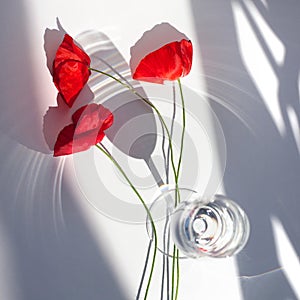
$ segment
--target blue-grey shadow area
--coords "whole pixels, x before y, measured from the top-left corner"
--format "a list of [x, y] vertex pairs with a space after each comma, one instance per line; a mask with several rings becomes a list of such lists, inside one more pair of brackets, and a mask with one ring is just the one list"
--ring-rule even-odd
[[[202, 1], [190, 0], [201, 54], [201, 60], [203, 64], [203, 74], [212, 108], [217, 115], [224, 131], [227, 148], [226, 168], [223, 180], [226, 194], [242, 206], [250, 217], [251, 229], [250, 239], [245, 249], [237, 256], [240, 276], [250, 276], [260, 275], [280, 267], [277, 255], [271, 222], [271, 217], [276, 216], [282, 224], [297, 254], [300, 254], [300, 236], [298, 212], [300, 207], [300, 190], [299, 186], [300, 172], [299, 153], [287, 115], [287, 107], [293, 107], [299, 123], [299, 94], [297, 86], [300, 48], [299, 38], [295, 38], [294, 34], [299, 25], [299, 19], [294, 11], [299, 11], [299, 4], [290, 5], [277, 1], [266, 1], [269, 8], [265, 10], [261, 1], [256, 1], [257, 7], [269, 25], [284, 44], [287, 52], [282, 66], [276, 66], [273, 58], [251, 16], [242, 2], [237, 1], [250, 24], [279, 82], [278, 95], [286, 133], [281, 135], [265, 103], [246, 68], [239, 47], [236, 25], [234, 21], [232, 1]], [[244, 299], [296, 299], [295, 293], [282, 271], [254, 277], [249, 281], [243, 281]], [[282, 11], [286, 12], [283, 16]]]
[[9, 257], [12, 261], [13, 284], [19, 295], [13, 299], [79, 299], [125, 299], [107, 260], [107, 256], [103, 255], [100, 245], [96, 243], [88, 227], [80, 209], [82, 198], [68, 184], [68, 173], [64, 172], [64, 166], [63, 159], [55, 160], [47, 155], [30, 151], [23, 146], [1, 134], [1, 172], [0, 176], [1, 198], [1, 227], [6, 235], [6, 241], [9, 252]]
[[69, 179], [63, 168], [62, 161], [44, 153], [49, 152], [42, 136], [42, 114], [36, 92], [37, 83], [33, 79], [32, 58], [30, 54], [29, 33], [26, 25], [28, 21], [22, 1], [15, 0], [3, 2], [0, 13], [1, 31], [0, 31], [2, 66], [0, 81], [1, 90], [0, 139], [0, 179], [1, 199], [0, 203], [1, 245], [2, 260], [7, 260], [7, 268], [1, 268], [1, 278], [5, 278], [1, 284], [7, 286], [9, 296], [0, 289], [0, 298], [12, 300], [95, 299], [126, 299], [102, 251], [92, 235], [80, 208], [80, 197], [74, 192], [75, 186], [69, 186]]

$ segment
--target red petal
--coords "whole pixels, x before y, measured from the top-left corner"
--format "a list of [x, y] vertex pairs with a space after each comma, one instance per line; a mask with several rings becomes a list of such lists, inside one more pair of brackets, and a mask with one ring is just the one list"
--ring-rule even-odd
[[103, 139], [105, 135], [103, 131], [97, 132], [96, 130], [87, 132], [81, 134], [77, 134], [74, 124], [71, 124], [63, 128], [63, 129], [59, 134], [56, 142], [54, 148], [54, 157], [58, 156], [69, 155], [74, 153], [81, 152], [87, 150], [92, 146], [98, 143]]
[[58, 68], [54, 70], [53, 75], [53, 80], [56, 86], [62, 97], [68, 106], [71, 107], [84, 86], [87, 82], [90, 75], [90, 72], [88, 68], [80, 62], [72, 61], [67, 61], [61, 64], [60, 64]]
[[112, 125], [113, 121], [113, 116], [110, 110], [99, 104], [93, 103], [82, 107], [75, 112], [72, 117], [74, 124], [77, 124], [76, 131], [77, 133], [81, 133], [86, 132], [90, 130], [104, 130], [108, 128]]
[[88, 149], [92, 146], [98, 143], [98, 139], [99, 140], [101, 141], [105, 135], [104, 135], [103, 131], [98, 133], [97, 130], [89, 131], [90, 132], [85, 132], [81, 134], [77, 134], [76, 129], [75, 131], [75, 135], [73, 143], [73, 153], [75, 153], [87, 150]]
[[181, 77], [186, 76], [190, 72], [192, 61], [193, 50], [191, 41], [190, 41], [184, 39], [179, 42], [177, 41], [167, 44], [155, 51], [150, 53], [141, 60], [136, 69], [133, 75], [134, 79], [156, 83], [162, 83], [166, 80], [176, 80]]
[[98, 105], [94, 103], [91, 104], [83, 106], [73, 113], [72, 118], [73, 123], [76, 124], [77, 124], [80, 119], [80, 118], [82, 114], [87, 108], [87, 107], [96, 106]]
[[181, 55], [183, 70], [182, 77], [188, 75], [191, 69], [192, 65], [193, 49], [191, 41], [186, 40], [182, 40], [180, 43], [181, 51]]
[[100, 123], [102, 124], [101, 129], [104, 130], [108, 129], [113, 123], [113, 119], [114, 121], [113, 115], [110, 110], [106, 108], [103, 106], [102, 105], [99, 114], [100, 112], [101, 119]]
[[66, 155], [87, 150], [92, 146], [98, 143], [105, 137], [104, 130], [108, 128], [112, 125], [113, 121], [113, 115], [110, 110], [99, 104], [93, 103], [82, 107], [75, 112], [72, 117], [73, 123], [67, 126], [59, 133], [54, 149], [54, 156]]
[[104, 137], [105, 135], [103, 131], [100, 131], [98, 134], [96, 141], [96, 143], [94, 144], [100, 143]]
[[78, 61], [86, 65], [87, 66], [89, 66], [91, 61], [89, 56], [80, 48], [75, 44], [72, 37], [67, 34], [65, 34], [64, 39], [57, 50], [53, 65], [55, 70], [59, 65], [60, 64], [68, 60], [73, 60]]
[[89, 69], [90, 62], [90, 58], [84, 51], [74, 44], [73, 39], [69, 35], [65, 35], [64, 39], [57, 51], [53, 64], [53, 80], [56, 86], [62, 97], [69, 107], [71, 107], [81, 90], [88, 80], [91, 73]]
[[54, 156], [59, 156], [72, 154], [73, 152], [73, 139], [75, 130], [75, 126], [72, 124], [71, 124], [67, 126], [63, 128], [63, 129], [59, 134], [56, 142], [54, 148]]

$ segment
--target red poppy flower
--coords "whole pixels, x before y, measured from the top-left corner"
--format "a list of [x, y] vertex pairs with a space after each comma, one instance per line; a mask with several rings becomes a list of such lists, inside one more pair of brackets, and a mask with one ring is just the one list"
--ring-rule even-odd
[[83, 88], [87, 81], [91, 73], [89, 67], [91, 61], [89, 56], [80, 48], [75, 44], [71, 36], [66, 34], [56, 53], [56, 55], [53, 64], [53, 79], [54, 83], [62, 97], [68, 106], [72, 107], [73, 104], [78, 95]]
[[104, 106], [93, 103], [82, 107], [75, 112], [72, 116], [72, 124], [65, 126], [59, 134], [56, 142], [54, 148], [54, 156], [59, 156], [66, 155], [87, 150], [92, 146], [100, 142], [105, 136], [104, 131], [112, 125], [113, 121], [113, 114], [106, 108]]
[[137, 67], [133, 75], [133, 79], [155, 83], [162, 83], [166, 80], [176, 80], [181, 77], [186, 76], [190, 71], [192, 64], [193, 49], [191, 41], [184, 39], [180, 40], [182, 41], [177, 41], [169, 43], [154, 51], [145, 56], [140, 62]]

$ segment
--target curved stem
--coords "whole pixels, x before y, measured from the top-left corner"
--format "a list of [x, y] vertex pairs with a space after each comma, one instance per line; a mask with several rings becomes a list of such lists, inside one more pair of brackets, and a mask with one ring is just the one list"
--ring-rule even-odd
[[126, 180], [141, 202], [147, 213], [148, 217], [149, 217], [153, 232], [154, 240], [154, 250], [152, 262], [149, 277], [148, 282], [145, 293], [144, 300], [146, 300], [148, 295], [149, 289], [151, 282], [156, 258], [157, 248], [157, 235], [156, 230], [152, 216], [150, 211], [148, 207], [140, 194], [134, 186], [122, 168], [119, 164], [107, 150], [102, 144], [98, 145], [99, 144], [94, 145], [111, 160]]
[[186, 119], [185, 104], [182, 87], [180, 79], [178, 79], [178, 83], [180, 92], [182, 108], [182, 133], [181, 138], [180, 151], [178, 163], [177, 170], [177, 178], [179, 175], [180, 169], [182, 160], [184, 143], [185, 130], [186, 124]]
[[[176, 191], [177, 191], [175, 199], [176, 199], [176, 205], [178, 200], [179, 203], [180, 201], [180, 195], [178, 186], [178, 182], [183, 153], [184, 141], [186, 122], [185, 102], [184, 99], [182, 87], [180, 79], [178, 77], [178, 84], [180, 92], [180, 95], [182, 107], [182, 130], [180, 147], [180, 151], [177, 168], [176, 179], [177, 177], [176, 186]], [[175, 260], [176, 262], [176, 288], [174, 298], [174, 300], [177, 300], [178, 296], [179, 286], [180, 269], [179, 258], [179, 251], [174, 245], [173, 258], [173, 270], [171, 271], [175, 272]], [[173, 279], [171, 283], [175, 284]], [[174, 292], [174, 287], [172, 287], [172, 291]]]
[[172, 263], [172, 282], [171, 297], [172, 300], [174, 299], [175, 287], [175, 261], [176, 251], [176, 247], [174, 244], [173, 248]]
[[[172, 143], [171, 135], [167, 126], [161, 114], [155, 105], [150, 101], [146, 98], [144, 97], [140, 94], [130, 85], [121, 81], [121, 80], [114, 76], [108, 73], [90, 67], [89, 70], [96, 72], [109, 77], [128, 89], [134, 94], [137, 96], [152, 108], [156, 113], [161, 123], [165, 129], [167, 134], [169, 143], [171, 158], [171, 163], [174, 175], [175, 181], [176, 182], [178, 181], [177, 176], [177, 172], [175, 166], [174, 157], [174, 153]], [[176, 189], [178, 188], [177, 186]]]
[[176, 300], [178, 299], [179, 285], [180, 274], [179, 271], [179, 251], [177, 248], [176, 253], [176, 265], [177, 273], [176, 271], [177, 277], [176, 284], [175, 299]]
[[89, 66], [89, 70], [92, 71], [96, 72], [111, 78], [112, 79], [116, 81], [122, 85], [126, 87], [129, 85], [123, 82], [119, 79], [112, 75], [106, 72], [90, 67]]
[[150, 252], [153, 240], [151, 238], [149, 241], [148, 248], [145, 261], [143, 270], [140, 282], [138, 289], [138, 291], [136, 295], [136, 300], [138, 300], [140, 299], [140, 295], [142, 290], [143, 282], [144, 284], [144, 279], [145, 277], [148, 264], [150, 255]]
[[[90, 70], [101, 74], [106, 76], [114, 80], [120, 84], [125, 87], [151, 107], [156, 113], [161, 123], [167, 134], [168, 139], [169, 143], [170, 155], [171, 163], [175, 181], [175, 208], [180, 200], [180, 194], [178, 184], [179, 176], [183, 153], [184, 138], [185, 132], [185, 120], [186, 116], [185, 111], [185, 106], [182, 88], [181, 82], [178, 78], [178, 83], [180, 92], [182, 107], [182, 119], [183, 125], [181, 137], [180, 151], [177, 168], [175, 167], [173, 146], [172, 145], [172, 137], [168, 128], [161, 114], [155, 105], [136, 91], [133, 86], [108, 73], [89, 67]], [[172, 300], [175, 295], [175, 300], [177, 300], [179, 284], [179, 259], [178, 250], [174, 244], [173, 254], [172, 269]], [[154, 224], [152, 218], [150, 218], [151, 215], [149, 210], [136, 190], [129, 180], [125, 173], [120, 170], [123, 175], [136, 193], [142, 202], [148, 214], [155, 233], [156, 235]], [[146, 291], [148, 294], [149, 285], [151, 280], [154, 264], [152, 263], [151, 271], [149, 280]], [[176, 273], [177, 277], [176, 282], [176, 292], [175, 289], [175, 265], [176, 267]], [[157, 243], [154, 250], [156, 255], [156, 249]]]
[[[176, 186], [175, 203], [176, 206], [179, 201], [180, 203], [180, 194], [178, 186], [178, 182], [183, 153], [184, 141], [186, 122], [186, 118], [185, 105], [182, 87], [180, 79], [178, 79], [178, 82], [182, 107], [182, 130], [180, 146], [180, 150], [177, 168], [176, 173]], [[175, 245], [174, 246], [173, 252], [172, 271], [172, 299], [177, 300], [178, 296], [179, 286], [179, 279], [180, 275], [179, 252]], [[175, 266], [176, 268], [176, 290], [175, 287]]]

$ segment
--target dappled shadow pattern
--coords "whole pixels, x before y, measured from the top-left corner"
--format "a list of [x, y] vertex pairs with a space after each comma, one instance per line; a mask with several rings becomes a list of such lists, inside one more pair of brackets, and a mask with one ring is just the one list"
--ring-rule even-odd
[[[224, 186], [227, 195], [241, 204], [249, 216], [251, 224], [251, 235], [247, 247], [238, 257], [240, 275], [254, 276], [281, 267], [277, 255], [270, 218], [275, 215], [282, 223], [298, 255], [300, 251], [300, 237], [298, 213], [300, 206], [300, 190], [299, 183], [300, 173], [299, 154], [287, 111], [288, 107], [293, 109], [299, 125], [299, 97], [297, 85], [299, 66], [300, 43], [294, 34], [299, 25], [299, 18], [295, 12], [300, 10], [299, 4], [290, 5], [277, 1], [267, 1], [268, 9], [262, 6], [262, 1], [255, 1], [259, 10], [271, 28], [283, 43], [286, 50], [285, 58], [281, 66], [277, 65], [271, 55], [272, 49], [268, 49], [252, 19], [250, 14], [243, 2], [197, 1], [191, 0], [204, 69], [204, 75], [212, 108], [217, 114], [224, 132], [228, 149], [226, 170], [224, 176]], [[232, 3], [239, 5], [240, 12], [245, 15], [267, 58], [279, 83], [278, 96], [285, 129], [284, 135], [279, 131], [260, 92], [246, 66], [240, 48]], [[278, 276], [266, 276], [267, 285], [257, 285], [261, 277], [252, 280], [250, 290], [244, 285], [244, 299], [264, 299], [265, 289], [271, 289], [272, 299], [281, 299], [289, 297], [295, 300], [295, 295], [282, 271]]]

